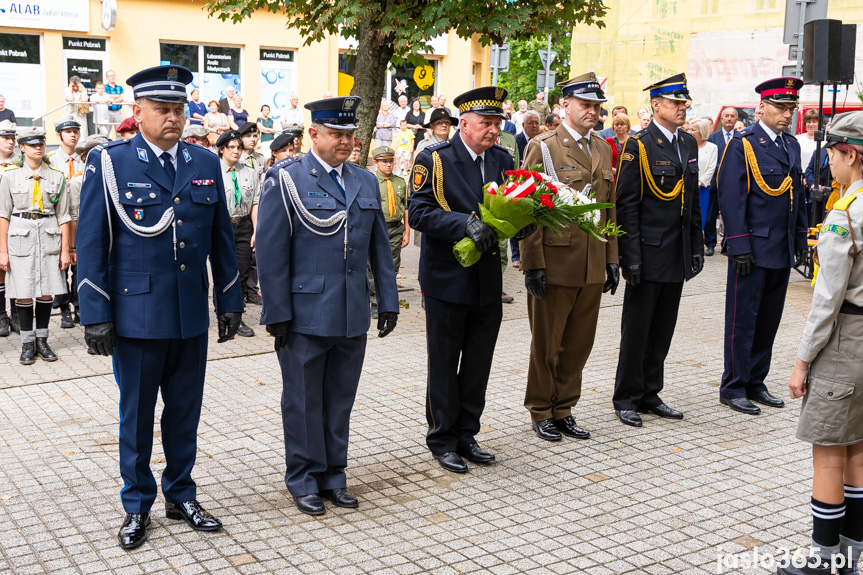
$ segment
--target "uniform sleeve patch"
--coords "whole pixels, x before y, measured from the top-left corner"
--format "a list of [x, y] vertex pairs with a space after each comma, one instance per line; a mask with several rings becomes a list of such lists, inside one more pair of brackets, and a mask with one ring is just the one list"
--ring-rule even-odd
[[821, 233], [834, 233], [842, 237], [849, 235], [849, 230], [842, 226], [833, 224], [822, 225]]
[[428, 178], [428, 171], [426, 167], [418, 164], [415, 164], [412, 171], [411, 177], [412, 187], [414, 192], [419, 191], [425, 184]]
[[626, 153], [622, 154], [621, 159], [623, 161], [631, 161], [634, 159], [634, 155], [631, 153]]

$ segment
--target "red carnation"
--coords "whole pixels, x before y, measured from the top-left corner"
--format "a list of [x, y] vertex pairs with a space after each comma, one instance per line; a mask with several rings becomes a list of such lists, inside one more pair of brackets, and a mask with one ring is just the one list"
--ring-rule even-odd
[[546, 185], [551, 193], [556, 195], [558, 194], [558, 190], [556, 186], [549, 182]]
[[542, 194], [540, 197], [540, 201], [543, 206], [549, 209], [553, 209], [554, 207], [552, 196], [548, 194]]

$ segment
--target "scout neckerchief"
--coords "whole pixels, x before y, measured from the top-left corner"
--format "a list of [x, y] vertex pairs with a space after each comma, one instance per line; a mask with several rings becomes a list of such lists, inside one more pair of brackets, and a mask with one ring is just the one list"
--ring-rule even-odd
[[33, 206], [38, 206], [40, 212], [44, 211], [43, 210], [43, 198], [39, 183], [40, 177], [38, 174], [34, 174], [33, 177], [34, 181], [33, 200]]
[[389, 210], [389, 217], [392, 218], [394, 217], [395, 207], [395, 196], [394, 187], [390, 176], [386, 176], [385, 179], [387, 187], [387, 195]]
[[234, 207], [238, 206], [241, 202], [241, 195], [239, 187], [238, 180], [236, 173], [236, 170], [232, 167], [230, 170], [233, 182], [234, 192]]

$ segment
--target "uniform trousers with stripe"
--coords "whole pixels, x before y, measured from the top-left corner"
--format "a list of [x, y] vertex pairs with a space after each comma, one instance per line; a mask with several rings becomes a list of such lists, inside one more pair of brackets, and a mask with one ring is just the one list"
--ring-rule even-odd
[[160, 422], [162, 444], [167, 464], [161, 476], [161, 486], [166, 502], [181, 503], [196, 499], [196, 485], [190, 475], [196, 459], [197, 441], [197, 430], [201, 412], [207, 354], [207, 332], [187, 339], [139, 339], [118, 337], [114, 351], [114, 372], [120, 391], [120, 427], [119, 450], [121, 475], [125, 483], [120, 495], [126, 513], [139, 513], [149, 511], [157, 495], [157, 487], [150, 465], [153, 442], [153, 429], [157, 396], [161, 393], [164, 406]]
[[741, 398], [763, 391], [767, 391], [764, 381], [768, 374], [772, 357], [772, 349], [782, 316], [790, 273], [790, 268], [769, 269], [755, 266], [749, 275], [743, 277], [735, 271], [729, 258], [726, 291], [724, 367], [720, 391], [720, 398]]
[[425, 294], [428, 358], [428, 373], [426, 407], [428, 426], [426, 442], [431, 452], [436, 455], [455, 451], [475, 442], [474, 436], [480, 431], [480, 420], [485, 404], [485, 396], [496, 342], [502, 318], [502, 303], [500, 299], [486, 306], [457, 304], [437, 299]]

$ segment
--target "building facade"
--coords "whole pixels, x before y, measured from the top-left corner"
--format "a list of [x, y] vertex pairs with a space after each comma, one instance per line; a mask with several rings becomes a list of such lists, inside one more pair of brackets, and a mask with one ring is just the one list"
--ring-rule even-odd
[[[21, 125], [44, 122], [48, 128], [69, 108], [64, 108], [64, 91], [71, 76], [80, 76], [89, 92], [108, 69], [116, 71], [117, 83], [125, 86], [125, 78], [139, 70], [165, 62], [188, 66], [194, 73], [193, 85], [201, 90], [201, 101], [219, 100], [230, 85], [245, 98], [243, 105], [253, 120], [263, 104], [270, 105], [273, 117], [290, 104], [291, 93], [297, 93], [301, 104], [323, 97], [326, 92], [338, 96], [351, 81], [347, 71], [352, 41], [336, 35], [308, 46], [296, 30], [287, 26], [284, 15], [261, 12], [238, 24], [209, 17], [203, 1], [139, 0], [39, 0], [38, 4], [13, 3], [0, 22], [0, 94], [6, 97], [6, 106], [14, 111]], [[433, 53], [426, 55], [426, 67], [390, 68], [386, 92], [394, 101], [401, 91], [412, 97], [445, 94], [451, 98], [473, 87], [488, 84], [489, 49], [481, 47], [476, 39], [462, 39], [452, 32], [433, 41]]]
[[[789, 57], [789, 46], [782, 42], [786, 2], [782, 0], [648, 0], [641, 2], [605, 0], [608, 11], [603, 28], [585, 26], [574, 29], [572, 37], [573, 74], [594, 68], [600, 76], [607, 77], [606, 92], [610, 97], [609, 106], [624, 105], [633, 113], [637, 107], [650, 105], [644, 87], [677, 73], [686, 72], [689, 89], [694, 97], [691, 115], [714, 117], [723, 104], [743, 103], [758, 100], [753, 88], [764, 80], [781, 75], [784, 67], [796, 64]], [[849, 103], [858, 98], [858, 83], [863, 77], [863, 14], [863, 4], [858, 0], [830, 0], [826, 17], [841, 20], [847, 24], [857, 24], [857, 80], [847, 90], [843, 85], [837, 95], [839, 103], [846, 98]], [[818, 101], [818, 88], [807, 85], [800, 94], [803, 101]], [[832, 93], [825, 92], [825, 99], [832, 98]]]

